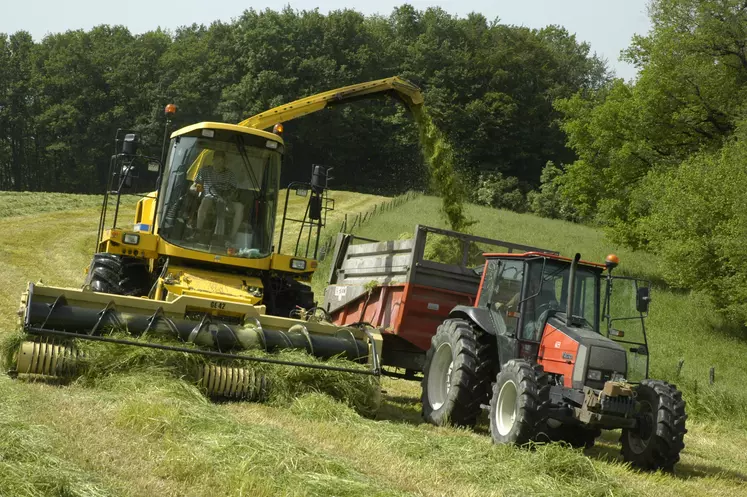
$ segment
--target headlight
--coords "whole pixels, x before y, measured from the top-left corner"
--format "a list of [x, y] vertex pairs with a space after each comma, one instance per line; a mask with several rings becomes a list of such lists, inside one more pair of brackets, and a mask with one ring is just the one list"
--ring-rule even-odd
[[305, 270], [306, 268], [306, 260], [298, 259], [291, 259], [290, 267], [295, 270]]
[[133, 245], [137, 245], [139, 242], [139, 235], [137, 234], [126, 233], [123, 237], [123, 243]]
[[591, 380], [598, 381], [602, 380], [602, 373], [600, 370], [590, 369], [588, 371], [587, 378]]

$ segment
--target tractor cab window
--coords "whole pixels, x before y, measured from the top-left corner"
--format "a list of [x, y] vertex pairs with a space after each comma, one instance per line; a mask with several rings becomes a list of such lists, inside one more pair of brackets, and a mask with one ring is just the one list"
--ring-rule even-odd
[[[492, 259], [487, 261], [485, 270], [486, 272], [478, 306], [488, 307], [496, 324], [502, 322], [505, 326], [507, 334], [515, 334], [519, 317], [518, 308], [520, 301], [521, 291], [524, 274], [524, 262], [519, 260], [504, 260]], [[496, 328], [501, 329], [500, 324]]]
[[267, 257], [271, 253], [278, 192], [281, 155], [275, 150], [253, 145], [254, 137], [244, 137], [237, 133], [223, 133], [223, 139], [188, 136], [175, 138], [172, 144], [165, 174], [162, 202], [159, 207], [160, 234], [167, 242], [186, 248], [222, 255], [251, 258]]
[[[547, 318], [553, 314], [566, 312], [568, 286], [570, 275], [570, 263], [548, 259], [537, 259], [528, 262], [528, 281], [526, 295], [521, 311], [523, 316], [521, 338], [525, 340], [539, 341]], [[573, 308], [572, 312], [574, 325], [591, 329], [598, 332], [598, 304], [599, 294], [598, 273], [579, 264], [576, 271], [575, 296], [573, 300]]]

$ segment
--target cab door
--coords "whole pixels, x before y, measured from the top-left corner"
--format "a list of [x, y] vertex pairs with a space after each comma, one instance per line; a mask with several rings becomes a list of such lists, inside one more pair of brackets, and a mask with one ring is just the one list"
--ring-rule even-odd
[[608, 277], [607, 282], [603, 316], [607, 322], [607, 337], [625, 347], [627, 358], [627, 369], [626, 380], [633, 382], [638, 382], [649, 377], [649, 352], [645, 324], [645, 319], [648, 315], [648, 307], [650, 300], [650, 282], [628, 277]]
[[477, 306], [481, 308], [488, 308], [496, 334], [501, 363], [518, 356], [518, 342], [516, 338], [519, 322], [521, 298], [526, 264], [522, 259], [494, 259], [487, 259], [483, 280], [478, 297]]

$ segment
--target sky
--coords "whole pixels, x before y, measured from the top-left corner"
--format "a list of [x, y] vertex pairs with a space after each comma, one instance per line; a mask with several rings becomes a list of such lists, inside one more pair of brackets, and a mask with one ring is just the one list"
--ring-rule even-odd
[[0, 33], [13, 33], [20, 30], [28, 31], [36, 40], [40, 40], [47, 34], [76, 29], [89, 29], [99, 24], [124, 25], [134, 33], [142, 33], [159, 27], [172, 30], [176, 27], [195, 23], [208, 25], [215, 20], [229, 21], [248, 9], [263, 10], [267, 8], [278, 10], [288, 5], [297, 10], [312, 10], [318, 8], [323, 14], [331, 10], [351, 8], [366, 14], [388, 15], [398, 5], [409, 3], [421, 11], [431, 6], [438, 6], [452, 14], [463, 16], [471, 12], [479, 12], [489, 20], [498, 18], [503, 23], [538, 28], [551, 24], [562, 25], [580, 40], [590, 43], [592, 51], [606, 59], [609, 67], [626, 80], [635, 78], [635, 67], [618, 60], [620, 51], [626, 48], [634, 34], [646, 34], [650, 26], [646, 12], [647, 0], [442, 0], [438, 1], [416, 0], [379, 0], [375, 2], [360, 0], [296, 0], [278, 3], [261, 0], [242, 1], [234, 0], [182, 0], [165, 2], [161, 0], [127, 0], [121, 3], [108, 0], [0, 0]]

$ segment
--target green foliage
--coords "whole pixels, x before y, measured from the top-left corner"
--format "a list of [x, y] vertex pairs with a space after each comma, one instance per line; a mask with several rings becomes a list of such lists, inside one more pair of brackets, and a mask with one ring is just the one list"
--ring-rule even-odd
[[744, 165], [747, 160], [747, 123], [741, 123], [734, 137], [718, 152], [702, 152], [693, 156], [681, 164], [679, 168], [660, 178], [653, 178], [650, 183], [657, 186], [657, 201], [653, 203], [651, 214], [642, 220], [641, 224], [651, 244], [665, 259], [665, 276], [674, 285], [703, 291], [712, 297], [717, 306], [726, 310], [730, 316], [743, 323], [747, 322], [747, 253], [744, 243], [747, 233], [746, 201], [744, 193], [747, 188], [747, 176]]
[[705, 292], [728, 317], [739, 322], [747, 322], [747, 274], [743, 270], [746, 255], [742, 249], [745, 232], [740, 198], [744, 198], [744, 110], [747, 104], [747, 57], [743, 48], [747, 31], [747, 9], [738, 1], [654, 0], [649, 8], [653, 28], [647, 36], [636, 36], [624, 56], [641, 69], [636, 82], [615, 81], [591, 92], [555, 101], [555, 107], [565, 115], [562, 126], [579, 158], [551, 182], [562, 200], [557, 204], [571, 206], [579, 220], [604, 224], [611, 239], [630, 246], [658, 251], [665, 262], [664, 279], [671, 285]]
[[562, 194], [561, 190], [565, 177], [563, 174], [563, 170], [555, 165], [552, 161], [548, 161], [543, 171], [540, 179], [541, 185], [538, 191], [532, 191], [528, 193], [527, 198], [531, 211], [540, 216], [548, 218], [576, 221], [580, 220], [575, 208]]
[[519, 212], [524, 212], [528, 210], [528, 205], [526, 197], [520, 188], [519, 181], [516, 177], [505, 177], [500, 172], [494, 173], [482, 174], [478, 177], [476, 189], [474, 191], [475, 200], [478, 204], [496, 208], [507, 209]]
[[[435, 7], [420, 11], [404, 4], [387, 16], [366, 16], [351, 10], [332, 11], [248, 10], [231, 22], [181, 27], [171, 34], [158, 30], [135, 36], [122, 26], [99, 26], [90, 30], [51, 34], [37, 43], [24, 31], [0, 39], [0, 190], [59, 191], [100, 194], [105, 184], [115, 130], [128, 127], [141, 133], [144, 153], [159, 157], [164, 128], [163, 106], [171, 101], [179, 107], [172, 126], [178, 127], [208, 120], [235, 122], [276, 105], [328, 89], [398, 74], [422, 87], [434, 124], [455, 147], [450, 153], [458, 169], [472, 172], [495, 169], [491, 164], [502, 164], [501, 172], [536, 186], [542, 166], [549, 159], [565, 163], [574, 159], [555, 120], [559, 115], [551, 101], [598, 87], [606, 79], [605, 65], [571, 34], [559, 27], [532, 30], [491, 22], [476, 13], [461, 19]], [[334, 167], [336, 187], [396, 194], [412, 189], [425, 190], [427, 168], [421, 155], [417, 128], [405, 109], [382, 98], [347, 105], [286, 124], [287, 145], [283, 181], [307, 180], [311, 163]]]

